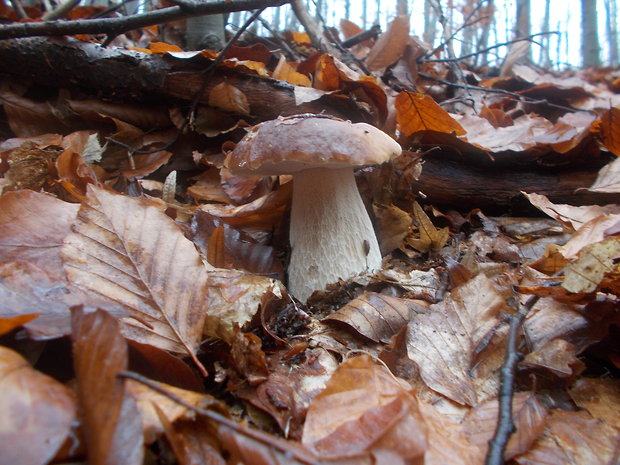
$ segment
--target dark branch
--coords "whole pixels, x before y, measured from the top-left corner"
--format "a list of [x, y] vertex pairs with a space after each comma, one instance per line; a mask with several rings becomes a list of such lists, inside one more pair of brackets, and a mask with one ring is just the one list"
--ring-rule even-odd
[[36, 36], [49, 36], [83, 34], [102, 34], [115, 35], [139, 28], [168, 22], [191, 16], [199, 16], [250, 10], [284, 5], [291, 0], [234, 0], [232, 1], [202, 2], [189, 11], [184, 7], [175, 6], [153, 11], [147, 13], [117, 18], [107, 18], [66, 21], [40, 22], [24, 22], [0, 26], [0, 39]]

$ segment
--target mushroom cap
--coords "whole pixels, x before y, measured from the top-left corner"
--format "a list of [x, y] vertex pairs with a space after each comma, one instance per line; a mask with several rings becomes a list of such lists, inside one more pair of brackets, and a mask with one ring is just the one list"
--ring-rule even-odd
[[384, 163], [399, 155], [402, 149], [399, 144], [388, 135], [375, 127], [365, 123], [353, 123], [324, 115], [304, 114], [275, 119], [254, 126], [227, 156], [224, 164], [233, 174], [244, 175], [268, 175], [291, 174], [308, 168], [340, 168]]

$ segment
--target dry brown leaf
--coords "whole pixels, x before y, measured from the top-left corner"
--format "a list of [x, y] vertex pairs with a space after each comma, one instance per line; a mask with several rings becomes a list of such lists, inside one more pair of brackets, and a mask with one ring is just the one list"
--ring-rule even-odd
[[598, 289], [620, 295], [620, 261], [620, 236], [616, 235], [599, 242], [584, 247], [579, 253], [579, 258], [567, 266], [565, 270], [565, 278], [562, 286], [567, 290], [574, 293], [591, 293]]
[[600, 120], [596, 122], [593, 126], [594, 131], [600, 135], [602, 143], [606, 149], [618, 156], [620, 156], [620, 107], [613, 107], [604, 112]]
[[434, 131], [451, 134], [462, 135], [466, 133], [465, 129], [429, 96], [424, 94], [411, 92], [402, 92], [397, 95], [395, 102], [397, 124], [400, 132], [406, 136], [409, 136], [420, 131]]
[[322, 458], [333, 457], [350, 458], [376, 454], [388, 451], [406, 463], [422, 456], [427, 449], [426, 426], [420, 413], [417, 400], [408, 384], [396, 378], [384, 367], [375, 363], [369, 356], [363, 355], [348, 360], [340, 365], [328, 383], [324, 391], [315, 398], [309, 408], [303, 434], [302, 443], [317, 451]]
[[565, 379], [576, 376], [582, 372], [585, 367], [584, 363], [577, 358], [577, 347], [563, 339], [555, 339], [542, 347], [527, 354], [519, 366], [525, 368], [534, 368], [538, 370], [546, 370], [558, 378]]
[[522, 192], [523, 195], [537, 208], [552, 218], [569, 228], [577, 230], [586, 223], [602, 215], [620, 213], [620, 205], [614, 204], [603, 206], [596, 205], [584, 206], [575, 206], [563, 204], [553, 204], [546, 196], [539, 194]]
[[473, 405], [477, 404], [477, 394], [471, 373], [476, 356], [475, 351], [479, 343], [497, 322], [499, 313], [505, 306], [504, 300], [497, 292], [492, 282], [484, 274], [480, 274], [473, 279], [446, 296], [442, 302], [431, 305], [426, 313], [414, 316], [408, 325], [407, 346], [408, 357], [419, 366], [422, 378], [429, 387], [461, 404]]
[[159, 406], [155, 405], [165, 429], [167, 439], [173, 450], [179, 465], [226, 465], [226, 462], [222, 456], [221, 447], [215, 437], [215, 429], [208, 420], [200, 416], [193, 420], [181, 420], [173, 423], [167, 419], [165, 413], [161, 412]]
[[397, 333], [409, 320], [412, 314], [425, 312], [425, 306], [413, 300], [398, 298], [376, 293], [367, 292], [347, 304], [322, 321], [339, 321], [353, 328], [360, 334], [375, 342], [388, 343], [393, 335]]
[[601, 169], [594, 183], [587, 190], [593, 192], [612, 193], [620, 193], [620, 156], [608, 164]]
[[0, 262], [19, 261], [27, 262], [40, 268], [55, 276], [64, 276], [64, 271], [60, 257], [60, 251], [64, 238], [70, 231], [71, 225], [80, 206], [59, 200], [53, 196], [28, 190], [21, 190], [7, 193], [0, 198]]
[[[547, 414], [546, 409], [532, 392], [519, 392], [514, 395], [512, 402], [512, 409], [513, 419], [516, 429], [515, 433], [511, 436], [504, 454], [504, 459], [507, 461], [516, 456], [527, 452], [544, 430]], [[489, 399], [467, 412], [462, 425], [469, 440], [480, 447], [486, 452], [489, 442], [494, 435], [498, 420], [498, 412], [499, 408], [497, 399]]]
[[586, 412], [573, 412], [558, 410], [553, 410], [547, 421], [547, 427], [544, 435], [531, 450], [523, 455], [516, 457], [516, 462], [521, 465], [579, 464], [580, 465], [612, 465], [618, 463], [618, 458], [620, 454], [620, 430], [594, 419]]
[[225, 80], [212, 88], [209, 94], [208, 102], [210, 106], [224, 110], [233, 113], [249, 116], [250, 114], [250, 108], [248, 100], [245, 94], [235, 86], [228, 84]]
[[393, 63], [401, 57], [406, 46], [409, 40], [409, 16], [401, 15], [395, 18], [389, 25], [387, 31], [378, 38], [365, 60], [365, 63], [369, 70], [374, 71], [384, 68]]
[[372, 206], [376, 220], [376, 226], [378, 230], [379, 245], [382, 255], [386, 255], [390, 252], [401, 247], [403, 240], [408, 233], [412, 225], [412, 219], [409, 214], [396, 206], [392, 204], [385, 206], [375, 205]]
[[614, 234], [617, 229], [620, 222], [620, 212], [615, 213], [604, 214], [596, 217], [581, 226], [571, 238], [560, 250], [566, 259], [571, 259], [579, 255], [580, 251], [585, 247], [603, 241], [609, 235]]
[[90, 186], [86, 201], [82, 204], [72, 233], [66, 238], [62, 253], [69, 280], [77, 286], [108, 301], [110, 306], [124, 308], [132, 317], [123, 319], [123, 332], [127, 337], [177, 353], [189, 353], [201, 367], [195, 356], [202, 337], [202, 331], [208, 307], [207, 273], [196, 249], [169, 217], [149, 202], [114, 193], [97, 187]]
[[449, 228], [445, 227], [441, 229], [436, 229], [428, 216], [416, 200], [413, 206], [414, 215], [420, 234], [420, 239], [414, 239], [410, 238], [407, 243], [414, 248], [422, 252], [437, 252], [443, 248], [449, 238]]
[[2, 157], [8, 165], [8, 170], [4, 174], [4, 178], [0, 180], [0, 193], [5, 192], [23, 189], [30, 189], [35, 191], [39, 191], [50, 187], [53, 183], [56, 176], [54, 168], [54, 162], [60, 153], [58, 148], [38, 148], [34, 142], [27, 141], [17, 148], [9, 151], [6, 155]]
[[51, 461], [71, 431], [71, 423], [75, 421], [76, 409], [75, 401], [70, 390], [54, 379], [32, 368], [22, 356], [7, 347], [0, 347], [0, 410], [2, 414], [0, 421], [0, 463], [8, 465], [45, 465]]
[[77, 395], [80, 408], [83, 431], [85, 436], [89, 463], [96, 465], [138, 465], [142, 463], [144, 453], [142, 427], [135, 401], [125, 392], [125, 381], [118, 377], [119, 373], [127, 369], [127, 345], [120, 332], [120, 322], [101, 309], [87, 315], [80, 309], [73, 309], [72, 314], [72, 333], [74, 366], [77, 382]]
[[612, 378], [580, 378], [569, 391], [570, 395], [573, 400], [579, 407], [584, 408], [596, 419], [603, 420], [606, 424], [620, 428], [620, 380]]
[[466, 433], [462, 424], [458, 423], [452, 418], [446, 415], [441, 414], [435, 407], [427, 403], [421, 402], [419, 406], [428, 427], [429, 447], [424, 457], [424, 465], [477, 465], [483, 463], [484, 453], [483, 449], [475, 444], [468, 440]]
[[280, 55], [280, 58], [278, 64], [274, 70], [271, 77], [274, 79], [285, 81], [295, 86], [310, 87], [311, 85], [311, 81], [309, 77], [296, 71], [296, 69], [288, 63], [286, 61], [284, 55]]
[[[195, 413], [186, 407], [142, 384], [129, 379], [126, 384], [126, 389], [136, 401], [141, 420], [145, 443], [150, 444], [160, 437], [164, 432], [164, 426], [161, 422], [161, 414], [165, 415], [166, 419], [173, 423], [179, 420], [190, 420], [195, 418]], [[155, 383], [161, 388], [194, 407], [206, 409], [215, 405], [223, 411], [223, 407], [211, 396], [197, 392], [187, 390], [163, 383]]]

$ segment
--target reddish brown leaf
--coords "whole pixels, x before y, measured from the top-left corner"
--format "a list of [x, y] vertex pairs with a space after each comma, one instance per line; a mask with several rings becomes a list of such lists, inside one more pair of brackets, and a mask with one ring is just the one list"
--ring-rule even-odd
[[193, 244], [186, 239], [171, 219], [149, 202], [124, 196], [91, 186], [86, 201], [81, 208], [73, 232], [66, 238], [63, 250], [63, 260], [70, 281], [77, 286], [110, 302], [112, 306], [125, 308], [132, 318], [123, 319], [123, 330], [127, 337], [178, 353], [187, 353], [194, 357], [202, 336], [203, 325], [208, 307], [206, 270]]
[[380, 453], [387, 450], [406, 463], [422, 456], [427, 449], [426, 426], [419, 410], [418, 403], [408, 384], [394, 377], [381, 365], [374, 363], [370, 357], [363, 355], [348, 360], [341, 364], [327, 384], [325, 390], [314, 399], [309, 409], [304, 429], [302, 443], [318, 451], [322, 457], [363, 457], [367, 454]]
[[416, 362], [420, 369], [422, 378], [429, 387], [453, 400], [462, 404], [475, 405], [477, 401], [477, 395], [471, 372], [475, 358], [475, 349], [490, 329], [497, 323], [499, 313], [505, 304], [492, 283], [483, 273], [478, 276], [454, 291], [441, 302], [430, 306], [427, 313], [416, 315], [409, 323], [407, 346], [409, 358]]
[[70, 390], [52, 378], [33, 369], [24, 358], [17, 353], [5, 347], [0, 347], [0, 410], [2, 414], [0, 421], [0, 463], [9, 465], [43, 465], [49, 463], [56, 454], [70, 432], [71, 423], [75, 421], [76, 405]]
[[327, 317], [322, 321], [338, 321], [346, 324], [354, 329], [360, 334], [375, 342], [388, 343], [393, 335], [397, 333], [409, 320], [414, 313], [424, 313], [425, 307], [413, 300], [396, 298], [386, 295], [368, 292], [350, 302], [331, 315]]
[[127, 348], [125, 340], [121, 335], [118, 321], [102, 310], [87, 314], [80, 309], [74, 309], [72, 316], [72, 331], [74, 366], [78, 387], [78, 400], [80, 407], [82, 424], [88, 451], [89, 463], [100, 465], [127, 464], [142, 464], [143, 453], [141, 424], [135, 403], [125, 392], [125, 381], [117, 376], [127, 368]]
[[410, 136], [415, 133], [421, 131], [434, 131], [459, 135], [464, 135], [465, 131], [461, 125], [455, 120], [444, 110], [429, 96], [424, 94], [411, 92], [402, 92], [397, 95], [395, 102], [396, 112], [396, 120], [400, 131], [406, 136]]
[[4, 335], [21, 326], [22, 326], [38, 317], [40, 314], [35, 313], [31, 314], [26, 314], [8, 318], [0, 318], [0, 336]]
[[620, 387], [620, 380], [612, 378], [582, 378], [576, 382], [569, 391], [571, 397], [579, 407], [586, 409], [595, 419], [603, 420], [606, 424], [620, 428]]
[[[515, 395], [512, 402], [512, 409], [513, 419], [516, 429], [515, 433], [511, 436], [504, 455], [505, 460], [509, 460], [514, 457], [528, 451], [544, 430], [547, 414], [546, 409], [532, 392], [520, 392]], [[480, 404], [466, 414], [463, 424], [466, 435], [471, 442], [479, 446], [485, 453], [489, 442], [494, 435], [498, 420], [498, 399], [490, 399]]]
[[374, 71], [384, 68], [393, 63], [401, 57], [405, 48], [409, 41], [409, 17], [404, 15], [396, 17], [389, 25], [387, 31], [378, 38], [365, 60], [365, 63], [369, 70]]
[[581, 373], [585, 367], [584, 363], [577, 358], [577, 347], [574, 345], [562, 339], [555, 339], [550, 342], [539, 349], [528, 353], [520, 365], [523, 368], [535, 368], [539, 370], [546, 370], [559, 378], [568, 378], [573, 377]]
[[594, 130], [598, 132], [601, 138], [603, 146], [611, 152], [620, 157], [620, 107], [613, 107], [602, 114], [601, 118], [594, 126]]
[[521, 465], [538, 465], [559, 464], [608, 465], [616, 464], [619, 457], [620, 431], [606, 423], [595, 420], [586, 412], [571, 412], [559, 410], [552, 411], [547, 423], [547, 428], [544, 435], [529, 452], [516, 458], [517, 463]]
[[27, 190], [13, 191], [0, 197], [0, 262], [23, 261], [39, 267], [56, 276], [63, 276], [64, 272], [60, 258], [60, 251], [64, 238], [70, 231], [70, 227], [80, 206], [59, 200], [52, 196]]
[[249, 116], [250, 114], [250, 107], [247, 98], [243, 92], [236, 87], [231, 85], [224, 81], [214, 86], [209, 95], [209, 105], [229, 112]]

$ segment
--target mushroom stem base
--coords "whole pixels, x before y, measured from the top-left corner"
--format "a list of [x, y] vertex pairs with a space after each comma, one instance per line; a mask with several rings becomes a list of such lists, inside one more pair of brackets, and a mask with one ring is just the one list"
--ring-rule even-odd
[[294, 175], [293, 198], [290, 229], [291, 257], [288, 274], [288, 288], [292, 295], [304, 302], [316, 290], [323, 290], [327, 284], [337, 282], [339, 278], [348, 279], [366, 271], [373, 271], [381, 267], [381, 256], [373, 227], [357, 188], [352, 168], [320, 168], [300, 171]]

